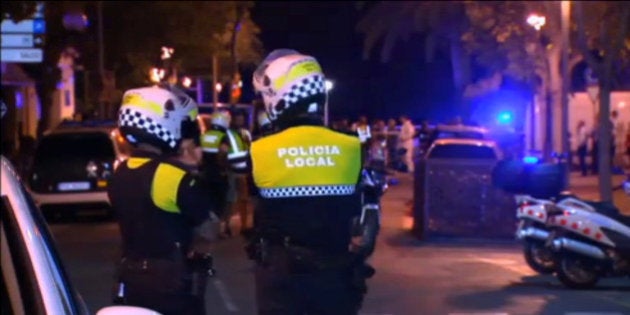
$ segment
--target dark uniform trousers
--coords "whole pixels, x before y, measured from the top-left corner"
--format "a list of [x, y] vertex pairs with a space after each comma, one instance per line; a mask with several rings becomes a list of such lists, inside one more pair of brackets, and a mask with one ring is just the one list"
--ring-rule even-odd
[[287, 250], [281, 246], [271, 246], [265, 263], [257, 265], [255, 270], [257, 299], [259, 315], [356, 315], [360, 309], [365, 289], [357, 285], [353, 275], [353, 266], [348, 266], [344, 268], [333, 268], [322, 270], [295, 270], [294, 261]]

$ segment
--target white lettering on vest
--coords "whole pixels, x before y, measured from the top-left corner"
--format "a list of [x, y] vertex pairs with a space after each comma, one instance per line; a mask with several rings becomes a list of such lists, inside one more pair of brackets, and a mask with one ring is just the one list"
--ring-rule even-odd
[[336, 166], [333, 157], [335, 155], [340, 155], [341, 151], [339, 147], [335, 145], [316, 145], [314, 146], [307, 146], [285, 147], [277, 149], [277, 154], [279, 158], [283, 158], [287, 168], [292, 168], [296, 167], [300, 168], [305, 167], [329, 167]]

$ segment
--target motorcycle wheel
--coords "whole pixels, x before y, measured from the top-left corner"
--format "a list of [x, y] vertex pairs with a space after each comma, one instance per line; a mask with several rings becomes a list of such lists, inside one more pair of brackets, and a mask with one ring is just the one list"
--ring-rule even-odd
[[526, 241], [524, 245], [523, 251], [525, 260], [530, 268], [537, 272], [541, 274], [550, 274], [554, 272], [556, 267], [555, 259], [551, 250], [545, 247], [544, 243], [540, 242], [532, 241]]
[[564, 256], [560, 257], [557, 263], [557, 279], [566, 286], [575, 289], [589, 289], [595, 286], [599, 279], [599, 275], [591, 263], [583, 257], [576, 255], [571, 255], [565, 254]]

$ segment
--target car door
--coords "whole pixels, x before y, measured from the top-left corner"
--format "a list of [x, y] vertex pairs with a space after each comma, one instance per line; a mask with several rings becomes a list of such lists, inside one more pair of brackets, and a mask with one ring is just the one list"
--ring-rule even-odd
[[26, 314], [30, 315], [49, 314], [88, 314], [85, 305], [72, 287], [70, 283], [55, 247], [53, 239], [41, 214], [31, 198], [15, 175], [14, 169], [3, 156], [1, 162], [2, 166], [0, 232], [1, 267], [2, 314]]

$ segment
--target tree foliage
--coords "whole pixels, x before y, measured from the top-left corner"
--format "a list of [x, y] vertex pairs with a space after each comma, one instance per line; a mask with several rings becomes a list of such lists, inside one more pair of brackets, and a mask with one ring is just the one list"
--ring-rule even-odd
[[34, 14], [36, 10], [37, 1], [4, 1], [0, 7], [0, 13], [3, 19], [8, 17], [15, 22], [19, 22], [20, 21], [28, 18]]
[[[228, 1], [162, 1], [128, 2], [107, 2], [105, 16], [113, 20], [106, 35], [106, 41], [108, 60], [117, 65], [126, 65], [129, 70], [125, 85], [139, 84], [146, 81], [149, 69], [156, 65], [162, 45], [175, 48], [174, 63], [179, 66], [182, 72], [191, 71], [210, 74], [212, 58], [215, 54], [219, 57], [220, 67], [225, 75], [232, 74], [231, 43], [238, 12], [242, 12], [236, 44], [236, 54], [239, 65], [244, 66], [260, 61], [262, 51], [262, 44], [258, 37], [260, 30], [250, 17], [249, 11], [254, 4], [250, 2]], [[119, 14], [123, 9], [126, 14]]]
[[[464, 1], [451, 1], [448, 6], [441, 1], [381, 1], [372, 4], [367, 8], [364, 16], [356, 26], [357, 31], [364, 35], [364, 49], [363, 54], [365, 59], [369, 58], [371, 51], [382, 41], [380, 56], [382, 62], [388, 62], [396, 43], [400, 40], [406, 41], [413, 33], [425, 34], [424, 39], [425, 52], [423, 57], [426, 62], [432, 62], [436, 53], [440, 50], [451, 55], [453, 81], [457, 90], [462, 90], [470, 81], [470, 68], [469, 59], [461, 45], [460, 37], [468, 27], [468, 22], [465, 16]], [[364, 7], [366, 4], [360, 3], [359, 7]]]

